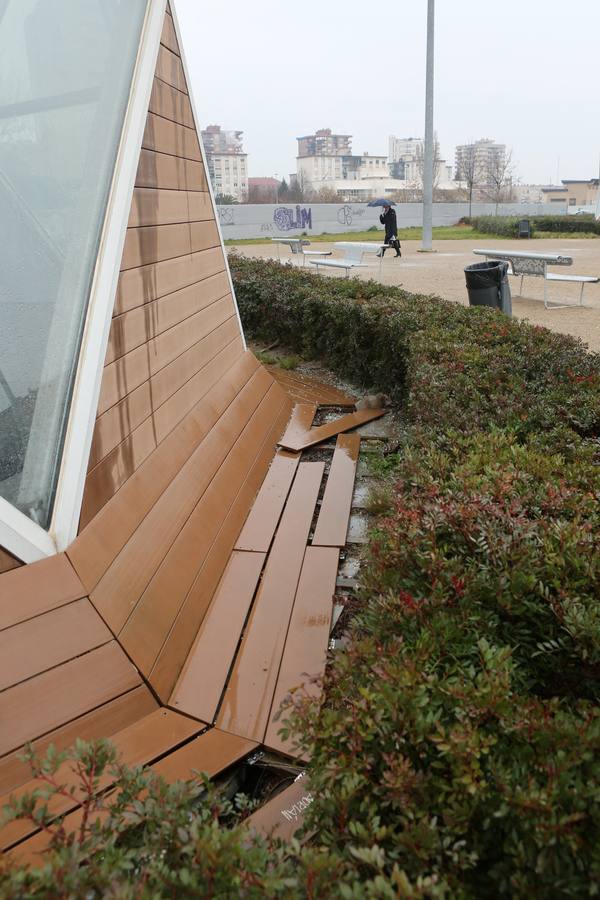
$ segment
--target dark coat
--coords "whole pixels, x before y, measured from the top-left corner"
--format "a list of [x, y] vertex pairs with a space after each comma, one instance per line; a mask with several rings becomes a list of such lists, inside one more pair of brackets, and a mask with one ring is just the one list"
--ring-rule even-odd
[[397, 237], [397, 223], [396, 214], [393, 208], [391, 206], [386, 213], [380, 215], [380, 221], [385, 227], [385, 243], [389, 242]]

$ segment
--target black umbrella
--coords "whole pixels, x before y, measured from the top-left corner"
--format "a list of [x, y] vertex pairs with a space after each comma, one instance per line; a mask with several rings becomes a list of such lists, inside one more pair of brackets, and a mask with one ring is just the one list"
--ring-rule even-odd
[[366, 205], [369, 207], [376, 207], [391, 206], [395, 206], [396, 204], [395, 202], [389, 199], [383, 198], [378, 198], [371, 201]]

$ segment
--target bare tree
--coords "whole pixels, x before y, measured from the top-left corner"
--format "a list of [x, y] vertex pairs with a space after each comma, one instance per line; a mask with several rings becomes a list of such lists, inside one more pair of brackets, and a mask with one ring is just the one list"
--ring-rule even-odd
[[499, 203], [506, 199], [506, 195], [512, 193], [513, 168], [512, 157], [512, 149], [505, 154], [494, 154], [488, 163], [485, 170], [486, 192], [489, 197], [495, 204], [495, 213], [497, 216]]
[[463, 148], [462, 152], [458, 160], [455, 175], [455, 180], [465, 182], [469, 204], [469, 219], [472, 214], [472, 203], [474, 190], [481, 180], [481, 169], [474, 141]]

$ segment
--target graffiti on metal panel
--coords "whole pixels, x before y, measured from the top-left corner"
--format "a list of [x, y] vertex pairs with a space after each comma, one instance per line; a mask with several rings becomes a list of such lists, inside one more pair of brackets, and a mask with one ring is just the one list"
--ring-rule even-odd
[[261, 232], [268, 232], [272, 233], [274, 230], [273, 224], [271, 223], [262, 223], [261, 226]]
[[218, 211], [220, 223], [223, 226], [230, 226], [235, 224], [234, 217], [234, 210], [231, 208], [221, 206], [217, 206]]
[[338, 210], [337, 217], [338, 222], [343, 225], [351, 225], [353, 220], [352, 209], [349, 205], [345, 205]]
[[295, 208], [279, 207], [274, 211], [273, 218], [275, 224], [280, 231], [289, 231], [295, 229], [312, 229], [312, 208], [302, 208], [297, 204]]

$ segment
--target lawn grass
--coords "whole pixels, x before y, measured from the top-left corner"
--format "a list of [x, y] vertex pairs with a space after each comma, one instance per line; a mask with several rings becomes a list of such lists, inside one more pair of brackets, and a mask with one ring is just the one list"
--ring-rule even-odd
[[[367, 230], [358, 232], [338, 233], [325, 233], [318, 235], [304, 235], [311, 243], [340, 241], [373, 242], [379, 242], [383, 240], [384, 230], [379, 228], [375, 231]], [[433, 240], [484, 239], [489, 239], [491, 235], [476, 231], [472, 226], [455, 225], [437, 227], [433, 228]], [[401, 241], [407, 241], [414, 240], [419, 242], [422, 238], [422, 227], [408, 227], [399, 229], [398, 236]], [[253, 238], [251, 239], [226, 240], [225, 245], [243, 245], [266, 244], [272, 243], [270, 238]]]

